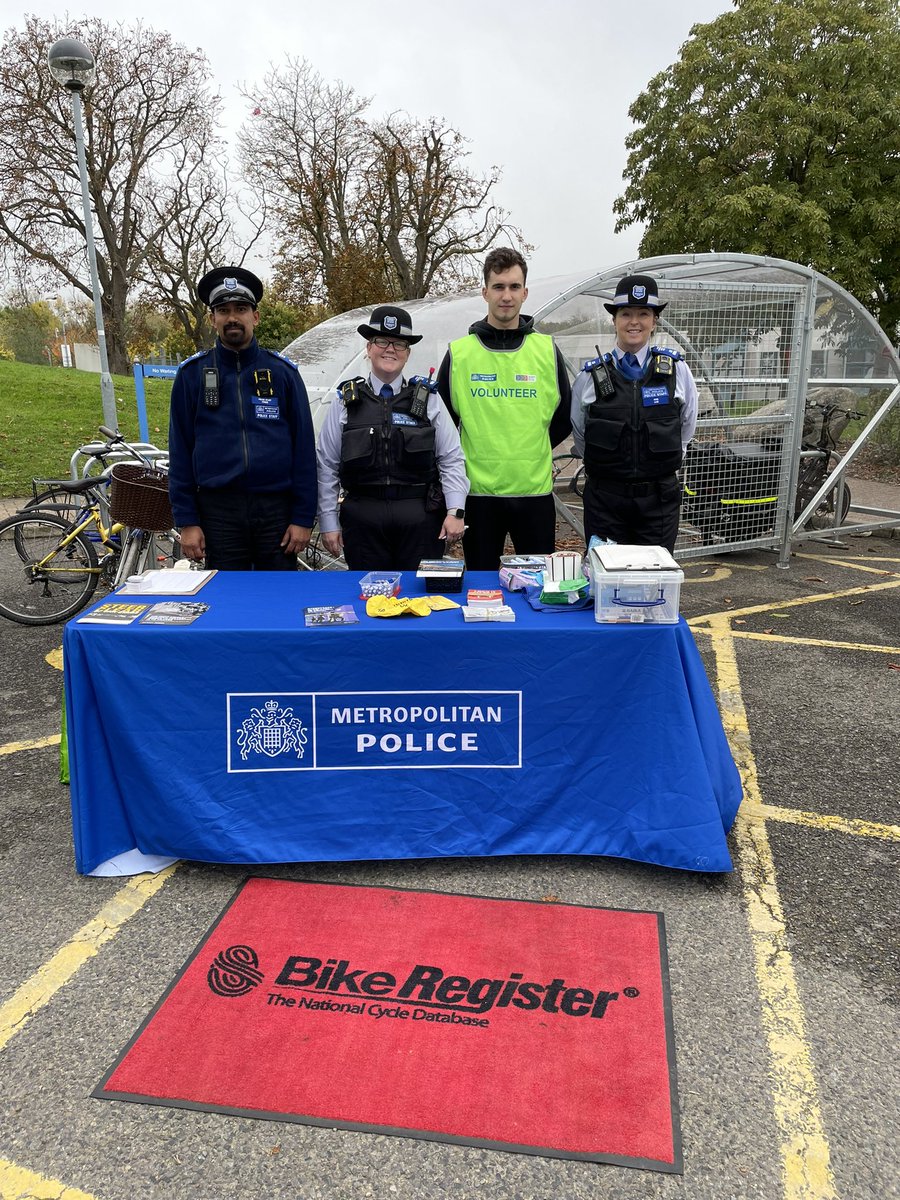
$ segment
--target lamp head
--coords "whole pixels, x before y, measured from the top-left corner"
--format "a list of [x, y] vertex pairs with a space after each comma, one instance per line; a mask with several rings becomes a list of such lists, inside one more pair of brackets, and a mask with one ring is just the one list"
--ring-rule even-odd
[[96, 75], [94, 58], [91, 52], [85, 45], [74, 39], [64, 37], [52, 45], [48, 52], [48, 62], [50, 71], [54, 78], [68, 90], [80, 92], [87, 86], [93, 83]]

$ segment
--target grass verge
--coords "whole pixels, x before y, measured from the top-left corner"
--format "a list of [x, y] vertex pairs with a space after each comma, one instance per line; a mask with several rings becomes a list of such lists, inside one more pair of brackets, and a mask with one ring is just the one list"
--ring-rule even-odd
[[[104, 421], [99, 374], [71, 369], [0, 361], [0, 497], [18, 497], [30, 494], [32, 477], [69, 477], [71, 455], [78, 445], [99, 439], [98, 427]], [[150, 441], [163, 448], [167, 443], [170, 380], [145, 379], [144, 383]], [[119, 430], [128, 440], [137, 441], [140, 435], [134, 377], [113, 375]]]

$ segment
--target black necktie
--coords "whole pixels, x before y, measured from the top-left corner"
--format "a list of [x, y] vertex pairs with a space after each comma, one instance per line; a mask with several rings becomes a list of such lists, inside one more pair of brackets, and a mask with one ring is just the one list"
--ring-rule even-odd
[[394, 394], [393, 389], [389, 384], [383, 384], [380, 390], [380, 397], [386, 399], [392, 399]]

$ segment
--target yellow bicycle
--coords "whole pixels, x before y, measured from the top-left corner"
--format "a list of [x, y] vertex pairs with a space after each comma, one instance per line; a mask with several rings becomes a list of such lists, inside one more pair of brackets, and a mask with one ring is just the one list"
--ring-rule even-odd
[[[101, 581], [114, 588], [130, 576], [178, 556], [178, 534], [173, 529], [163, 470], [137, 462], [115, 464], [111, 472], [111, 494], [107, 496], [107, 479], [99, 478], [52, 482], [53, 503], [34, 502], [0, 524], [0, 615], [26, 625], [46, 625], [64, 621], [87, 605]], [[128, 445], [117, 435], [113, 435], [127, 449]]]

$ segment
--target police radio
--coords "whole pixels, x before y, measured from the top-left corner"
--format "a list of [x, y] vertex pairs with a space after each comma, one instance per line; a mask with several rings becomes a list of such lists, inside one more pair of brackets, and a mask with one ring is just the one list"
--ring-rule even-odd
[[586, 367], [590, 372], [594, 382], [598, 399], [605, 399], [615, 394], [615, 386], [610, 378], [606, 362], [598, 346], [594, 345], [597, 352], [597, 358], [587, 363]]
[[435, 368], [431, 367], [427, 378], [422, 376], [414, 376], [410, 381], [410, 385], [413, 389], [410, 410], [411, 415], [420, 420], [425, 419], [427, 415], [428, 402], [431, 395], [437, 391], [437, 384], [433, 380]]
[[219, 373], [216, 367], [205, 368], [203, 373], [204, 379], [204, 406], [210, 409], [217, 409], [220, 404], [219, 381]]

